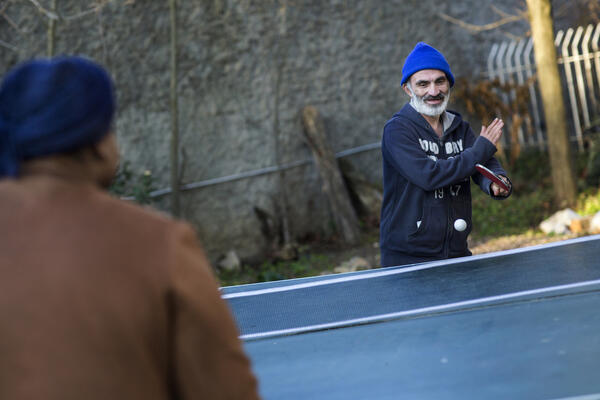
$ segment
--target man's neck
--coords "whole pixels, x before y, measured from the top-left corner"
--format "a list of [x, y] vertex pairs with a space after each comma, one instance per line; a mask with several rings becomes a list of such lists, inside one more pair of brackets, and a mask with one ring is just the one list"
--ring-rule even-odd
[[442, 120], [441, 115], [435, 116], [431, 116], [423, 114], [421, 114], [429, 124], [435, 132], [439, 138], [443, 135], [443, 124]]
[[85, 164], [80, 162], [67, 156], [59, 155], [52, 155], [41, 158], [33, 159], [22, 163], [20, 176], [24, 178], [40, 176], [51, 176], [60, 178], [64, 180], [76, 183], [88, 183], [97, 184], [97, 180], [92, 169]]

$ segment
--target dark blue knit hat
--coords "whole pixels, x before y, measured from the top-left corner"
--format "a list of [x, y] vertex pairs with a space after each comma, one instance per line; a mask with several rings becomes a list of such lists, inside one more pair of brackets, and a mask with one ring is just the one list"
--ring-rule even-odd
[[30, 61], [17, 66], [7, 74], [0, 88], [0, 178], [8, 176], [14, 177], [18, 176], [20, 163], [29, 158], [71, 151], [97, 142], [109, 132], [115, 110], [115, 102], [113, 84], [108, 74], [102, 67], [87, 59], [72, 56]]
[[423, 42], [419, 42], [407, 57], [402, 70], [402, 76], [401, 85], [407, 82], [412, 75], [420, 70], [429, 69], [434, 69], [443, 71], [446, 75], [450, 83], [451, 88], [454, 84], [454, 77], [450, 70], [450, 66], [442, 54], [434, 48]]

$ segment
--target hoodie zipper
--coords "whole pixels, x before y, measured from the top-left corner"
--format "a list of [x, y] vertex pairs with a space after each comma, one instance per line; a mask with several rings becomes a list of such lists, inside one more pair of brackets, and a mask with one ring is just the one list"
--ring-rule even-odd
[[[444, 193], [443, 201], [446, 201], [447, 218], [445, 235], [443, 253], [444, 259], [449, 257], [450, 242], [453, 231], [453, 222], [451, 219], [452, 209], [451, 211], [452, 202], [447, 198], [446, 193]], [[429, 129], [436, 141], [441, 153], [446, 148], [442, 146], [442, 140], [446, 135], [446, 131], [442, 132], [442, 137], [439, 137], [429, 122], [426, 121], [426, 125]], [[444, 192], [445, 192], [445, 188], [443, 188]]]
[[452, 233], [453, 225], [451, 215], [451, 206], [452, 202], [445, 199], [447, 204], [447, 217], [446, 232], [446, 236], [444, 246], [444, 258], [448, 258], [449, 256], [449, 252], [450, 244]]
[[[453, 225], [451, 219], [451, 206], [452, 202], [448, 198], [444, 192], [443, 200], [446, 204], [447, 215], [446, 220], [446, 228], [444, 241], [443, 256], [446, 260], [449, 256], [449, 251]], [[445, 132], [443, 132], [442, 137], [438, 137], [437, 133], [433, 129], [429, 123], [427, 123], [431, 132], [433, 132], [435, 138], [438, 146], [440, 150], [440, 154], [445, 148], [442, 144], [442, 139], [445, 135]], [[445, 188], [442, 189], [446, 192]], [[447, 194], [450, 195], [450, 193]]]
[[[443, 188], [444, 192], [443, 201], [446, 203], [447, 217], [443, 251], [443, 257], [447, 259], [449, 256], [450, 241], [452, 233], [453, 225], [451, 218], [451, 206], [452, 202], [447, 199], [445, 187]], [[442, 139], [446, 134], [445, 130], [442, 134], [442, 137], [439, 137], [429, 122], [426, 122], [427, 126], [435, 139], [441, 154], [441, 153], [446, 148], [442, 146]]]

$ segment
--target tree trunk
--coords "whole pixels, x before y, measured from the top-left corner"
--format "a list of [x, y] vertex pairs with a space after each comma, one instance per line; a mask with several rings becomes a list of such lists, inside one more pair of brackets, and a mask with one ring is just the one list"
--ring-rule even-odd
[[553, 23], [551, 13], [551, 0], [527, 0], [537, 69], [538, 79], [543, 104], [547, 130], [548, 144], [555, 200], [560, 207], [573, 205], [576, 198], [576, 191], [571, 160], [571, 151], [566, 121], [566, 115], [554, 41]]
[[170, 12], [170, 35], [171, 41], [170, 45], [171, 49], [170, 66], [171, 73], [170, 84], [170, 100], [171, 122], [170, 159], [171, 203], [172, 214], [176, 217], [180, 217], [180, 204], [179, 200], [180, 196], [179, 183], [179, 142], [178, 119], [177, 77], [177, 39], [176, 0], [169, 0]]
[[304, 132], [307, 142], [310, 147], [321, 177], [323, 185], [323, 190], [328, 198], [336, 227], [345, 242], [349, 244], [357, 244], [360, 238], [360, 232], [358, 220], [356, 213], [353, 207], [346, 188], [334, 153], [327, 142], [325, 130], [323, 122], [316, 108], [307, 105], [302, 111], [302, 116], [304, 127]]
[[[56, 21], [53, 17], [48, 20], [47, 39], [47, 57], [53, 57], [54, 55], [55, 43]], [[57, 7], [57, 0], [51, 0], [50, 10], [56, 15]]]

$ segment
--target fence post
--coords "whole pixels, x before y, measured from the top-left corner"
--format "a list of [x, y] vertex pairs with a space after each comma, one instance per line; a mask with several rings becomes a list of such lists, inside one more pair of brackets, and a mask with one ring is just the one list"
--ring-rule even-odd
[[[498, 52], [496, 56], [496, 62], [498, 77], [500, 84], [504, 85], [506, 82], [504, 75], [503, 57], [506, 51], [508, 44], [503, 41], [499, 48]], [[507, 93], [501, 93], [502, 101], [506, 104], [508, 104], [509, 100]], [[506, 135], [501, 136], [501, 143], [505, 145], [509, 144], [507, 138], [506, 140]], [[500, 117], [505, 118], [501, 114]]]
[[581, 106], [582, 114], [584, 122], [584, 127], [587, 128], [591, 125], [590, 120], [588, 108], [586, 92], [585, 90], [582, 70], [581, 65], [582, 58], [579, 52], [579, 43], [581, 39], [584, 29], [580, 26], [576, 31], [571, 46], [571, 51], [573, 63], [575, 71], [575, 76], [577, 81], [577, 85]]
[[[523, 86], [525, 82], [523, 70], [524, 70], [524, 64], [522, 61], [522, 56], [525, 45], [525, 40], [519, 40], [515, 52], [514, 61], [515, 69], [515, 73], [517, 77], [517, 82], [518, 86]], [[523, 139], [523, 145], [528, 141], [530, 145], [535, 145], [535, 139], [532, 125], [530, 116], [527, 114], [523, 116], [524, 121], [526, 121], [528, 140]], [[523, 135], [522, 130], [521, 131], [521, 135]]]
[[597, 81], [600, 86], [600, 51], [599, 47], [600, 35], [600, 23], [596, 24], [596, 28], [592, 38], [592, 48], [594, 51], [595, 55], [594, 59], [594, 63], [596, 71]]
[[590, 24], [587, 28], [585, 34], [583, 38], [582, 47], [582, 52], [585, 69], [586, 76], [590, 93], [590, 98], [592, 106], [594, 113], [598, 112], [596, 95], [593, 83], [592, 71], [592, 67], [590, 59], [589, 48], [590, 41], [594, 27]]
[[569, 44], [573, 36], [574, 30], [569, 27], [564, 36], [564, 40], [562, 41], [561, 50], [565, 72], [568, 92], [571, 105], [571, 110], [574, 123], [574, 127], [579, 151], [583, 150], [583, 146], [581, 124], [577, 106], [577, 102], [573, 79], [573, 74], [570, 66], [571, 60], [569, 56]]
[[[506, 55], [507, 76], [507, 80], [510, 85], [514, 87], [515, 81], [512, 75], [516, 73], [516, 66], [512, 64], [513, 56], [517, 47], [517, 41], [514, 40], [510, 42]], [[523, 144], [525, 143], [521, 121], [517, 129], [517, 135], [519, 144]], [[509, 93], [511, 101], [516, 103], [517, 99], [517, 92], [515, 88], [511, 88]], [[514, 116], [511, 116], [511, 125], [515, 124]], [[516, 129], [513, 125], [510, 129]], [[511, 141], [513, 139], [511, 135]], [[516, 144], [512, 144], [513, 147]]]
[[533, 79], [533, 64], [531, 60], [531, 56], [533, 47], [533, 39], [529, 38], [525, 49], [524, 56], [526, 72], [529, 83], [528, 85], [533, 112], [534, 122], [538, 145], [542, 149], [545, 145], [545, 143], [541, 126], [541, 121], [539, 104], [537, 98], [537, 93], [535, 87], [535, 83]]

